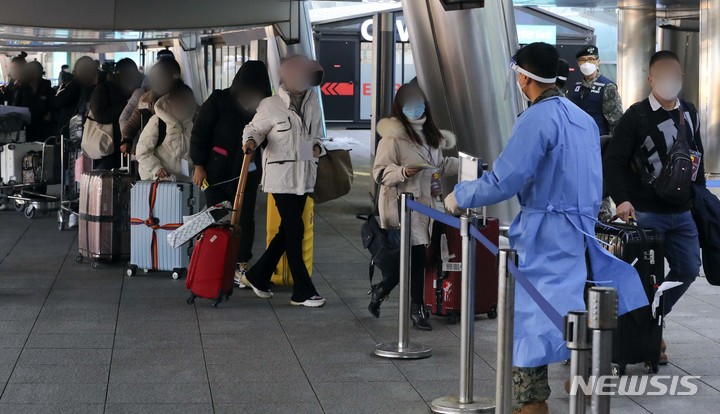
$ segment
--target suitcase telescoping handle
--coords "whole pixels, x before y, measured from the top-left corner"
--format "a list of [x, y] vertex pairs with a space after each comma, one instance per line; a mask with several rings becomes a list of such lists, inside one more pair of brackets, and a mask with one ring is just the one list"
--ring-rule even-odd
[[246, 151], [244, 157], [235, 197], [233, 205], [233, 209], [231, 217], [231, 225], [234, 231], [238, 231], [239, 227], [241, 212], [244, 196], [250, 165], [253, 161], [254, 153], [253, 151]]

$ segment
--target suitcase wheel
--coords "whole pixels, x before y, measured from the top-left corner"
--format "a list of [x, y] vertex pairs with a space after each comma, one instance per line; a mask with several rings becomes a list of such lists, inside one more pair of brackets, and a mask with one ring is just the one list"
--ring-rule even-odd
[[496, 319], [498, 315], [497, 311], [497, 307], [495, 304], [487, 314], [488, 318], [491, 319]]
[[449, 325], [454, 325], [458, 323], [459, 321], [459, 316], [454, 314], [451, 314], [449, 315], [447, 320]]
[[128, 277], [131, 277], [135, 275], [137, 271], [137, 266], [133, 265], [129, 265], [126, 269], [126, 273]]
[[174, 268], [171, 275], [174, 280], [177, 280], [185, 276], [185, 270], [180, 268]]
[[612, 375], [620, 377], [621, 376], [625, 375], [626, 369], [626, 365], [624, 364], [620, 364], [616, 365], [613, 365], [611, 371]]
[[14, 207], [16, 211], [20, 212], [24, 211], [25, 207], [25, 203], [24, 202], [19, 200], [15, 200], [14, 203]]
[[144, 269], [142, 270], [144, 274], [145, 274], [149, 273], [149, 269]]
[[4, 211], [7, 210], [7, 203], [0, 203], [0, 211]]
[[221, 304], [222, 300], [222, 296], [221, 296], [217, 298], [211, 303], [212, 308], [213, 307], [217, 307], [220, 302]]
[[570, 360], [569, 359], [565, 359], [561, 361], [563, 365], [568, 365], [570, 364]]
[[99, 261], [94, 261], [91, 263], [91, 267], [96, 270], [101, 268], [102, 267]]
[[82, 255], [77, 255], [75, 258], [75, 262], [79, 264], [83, 263], [83, 259], [84, 260]]
[[196, 297], [197, 296], [193, 295], [187, 299], [186, 302], [189, 305], [191, 305], [195, 303], [195, 299]]

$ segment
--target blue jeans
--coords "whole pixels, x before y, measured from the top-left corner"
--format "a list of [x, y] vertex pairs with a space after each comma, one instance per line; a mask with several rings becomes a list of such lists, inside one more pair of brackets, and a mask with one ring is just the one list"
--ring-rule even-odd
[[688, 289], [698, 275], [701, 266], [700, 249], [697, 226], [693, 219], [690, 210], [682, 213], [667, 214], [644, 212], [636, 212], [637, 223], [642, 227], [655, 229], [665, 237], [665, 256], [671, 269], [664, 280], [670, 281], [679, 281], [684, 283], [665, 292], [665, 312], [669, 313], [673, 306]]

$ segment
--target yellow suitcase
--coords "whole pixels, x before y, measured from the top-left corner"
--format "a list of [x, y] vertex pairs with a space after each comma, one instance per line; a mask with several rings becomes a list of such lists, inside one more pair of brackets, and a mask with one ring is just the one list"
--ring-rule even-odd
[[[312, 277], [313, 251], [314, 219], [314, 200], [308, 196], [303, 213], [304, 230], [303, 245], [303, 257], [308, 272]], [[266, 243], [267, 247], [277, 233], [280, 225], [280, 216], [275, 204], [273, 196], [268, 194], [267, 206]], [[286, 255], [283, 255], [279, 262], [271, 279], [274, 284], [279, 285], [292, 285], [293, 281], [289, 267]]]

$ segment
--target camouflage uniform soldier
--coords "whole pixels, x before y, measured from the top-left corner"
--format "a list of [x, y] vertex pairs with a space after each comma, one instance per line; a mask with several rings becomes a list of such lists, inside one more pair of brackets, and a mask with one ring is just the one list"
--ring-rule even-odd
[[528, 404], [545, 402], [549, 397], [551, 392], [548, 381], [548, 365], [532, 368], [523, 368], [513, 367], [513, 388], [515, 391], [515, 400], [521, 402]]
[[[581, 81], [577, 82], [574, 88], [570, 91], [568, 98], [591, 116], [598, 126], [600, 135], [611, 135], [613, 130], [623, 113], [621, 98], [616, 83], [601, 74], [598, 69], [600, 62], [598, 48], [594, 45], [585, 45], [576, 54], [577, 62], [584, 77]], [[599, 218], [603, 220], [609, 220], [613, 214], [612, 202], [609, 198], [605, 198], [602, 203]]]

